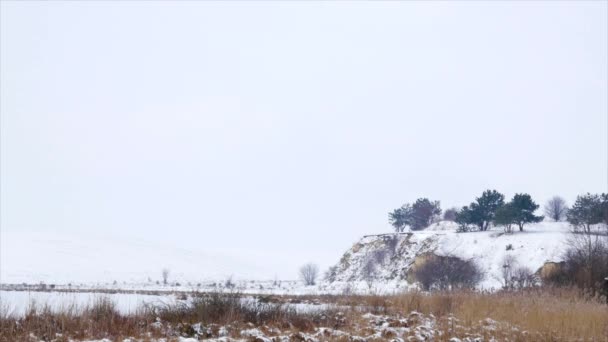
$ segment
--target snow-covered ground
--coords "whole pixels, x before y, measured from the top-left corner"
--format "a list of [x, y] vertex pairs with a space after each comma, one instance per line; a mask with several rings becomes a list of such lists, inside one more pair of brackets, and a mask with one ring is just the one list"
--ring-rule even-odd
[[[545, 262], [560, 262], [571, 228], [567, 223], [544, 222], [526, 225], [524, 231], [505, 235], [500, 227], [484, 232], [457, 233], [453, 222], [440, 222], [422, 231], [368, 236], [363, 238], [346, 251], [337, 264], [335, 282], [320, 281], [316, 286], [304, 286], [301, 281], [260, 278], [259, 266], [249, 265], [246, 261], [220, 258], [201, 251], [168, 247], [143, 241], [123, 240], [104, 240], [104, 236], [78, 235], [63, 235], [54, 233], [2, 232], [0, 283], [7, 290], [7, 284], [30, 284], [58, 289], [86, 291], [111, 290], [158, 291], [162, 292], [183, 291], [199, 291], [204, 292], [230, 290], [253, 294], [312, 294], [354, 292], [393, 292], [405, 290], [415, 286], [407, 274], [416, 258], [426, 253], [472, 259], [481, 267], [485, 276], [479, 287], [484, 289], [501, 288], [502, 262], [506, 255], [513, 255], [519, 265], [537, 271]], [[385, 253], [377, 267], [373, 283], [367, 282], [362, 275], [363, 266], [373, 253]], [[164, 266], [171, 269], [167, 286], [162, 284], [161, 271]], [[391, 240], [394, 245], [392, 251], [386, 251]], [[226, 287], [229, 278], [233, 286]], [[97, 246], [107, 246], [103, 250]]]
[[570, 225], [566, 223], [543, 222], [535, 224], [526, 225], [521, 233], [517, 227], [513, 228], [518, 231], [511, 234], [504, 234], [499, 228], [492, 231], [465, 233], [457, 233], [451, 232], [439, 237], [437, 247], [436, 254], [446, 256], [450, 255], [473, 260], [478, 264], [485, 273], [485, 279], [480, 283], [480, 288], [498, 288], [502, 286], [501, 282], [504, 260], [507, 255], [513, 256], [519, 266], [524, 266], [535, 272], [547, 262], [559, 262], [567, 245], [569, 233], [571, 229]]
[[484, 273], [484, 278], [478, 286], [482, 289], [496, 289], [502, 286], [501, 279], [505, 256], [509, 255], [515, 258], [517, 265], [526, 267], [535, 272], [547, 262], [560, 262], [571, 232], [571, 226], [563, 222], [544, 222], [525, 225], [523, 233], [518, 230], [511, 234], [504, 234], [503, 229], [497, 228], [483, 232], [458, 233], [456, 224], [452, 222], [440, 222], [422, 231], [370, 236], [364, 237], [347, 252], [336, 266], [336, 284], [359, 283], [365, 280], [364, 267], [370, 258], [379, 258], [374, 277], [379, 283], [380, 288], [387, 290], [408, 287], [408, 272], [418, 257], [431, 253], [443, 256], [452, 256], [475, 261]]
[[261, 276], [270, 279], [276, 274], [272, 270], [249, 261], [245, 258], [222, 254], [214, 251], [203, 243], [195, 249], [163, 243], [153, 239], [138, 238], [90, 233], [69, 233], [58, 231], [20, 231], [2, 230], [0, 242], [0, 283], [25, 283], [34, 284], [42, 282], [49, 284], [89, 284], [114, 283], [154, 283], [162, 280], [161, 272], [165, 267], [170, 270], [169, 281], [183, 283], [187, 281], [195, 283], [207, 280], [224, 280], [233, 274], [241, 279], [256, 279]]
[[72, 307], [77, 310], [85, 306], [91, 305], [102, 298], [106, 298], [116, 304], [116, 309], [123, 314], [127, 314], [134, 313], [136, 310], [144, 305], [155, 305], [174, 304], [178, 302], [175, 296], [167, 295], [159, 296], [155, 295], [133, 294], [104, 294], [85, 292], [73, 292], [69, 293], [63, 292], [19, 291], [0, 291], [0, 307], [3, 312], [17, 316], [23, 315], [29, 306], [33, 304], [39, 307], [48, 306], [51, 310], [58, 311]]
[[[58, 312], [64, 311], [71, 308], [77, 310], [94, 304], [101, 299], [106, 299], [115, 304], [118, 311], [123, 314], [132, 314], [144, 306], [150, 305], [152, 306], [175, 305], [180, 303], [187, 304], [191, 302], [192, 297], [185, 294], [178, 296], [171, 294], [163, 294], [155, 295], [131, 293], [107, 293], [85, 292], [64, 292], [54, 291], [50, 292], [40, 291], [10, 291], [0, 290], [0, 313], [7, 314], [19, 317], [23, 315], [32, 304], [39, 308], [47, 306], [53, 311]], [[282, 303], [287, 307], [294, 309], [298, 312], [305, 313], [314, 312], [327, 309], [333, 305], [307, 301], [306, 302], [290, 303]], [[258, 302], [258, 298], [246, 295], [241, 298], [243, 303], [254, 305]]]

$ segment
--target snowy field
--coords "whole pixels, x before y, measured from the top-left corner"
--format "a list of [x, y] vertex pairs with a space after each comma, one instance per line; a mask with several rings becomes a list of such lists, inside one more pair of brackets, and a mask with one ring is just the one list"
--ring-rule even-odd
[[0, 291], [0, 307], [4, 313], [20, 316], [24, 314], [29, 306], [34, 304], [40, 307], [47, 306], [52, 310], [56, 312], [71, 308], [79, 309], [85, 306], [91, 305], [103, 298], [107, 298], [116, 304], [116, 308], [120, 313], [127, 314], [135, 313], [137, 309], [145, 305], [159, 305], [176, 304], [177, 300], [175, 296], [165, 295], [159, 296], [155, 295], [133, 294], [105, 294], [86, 292], [73, 292], [69, 293], [63, 292], [13, 291]]
[[[2, 314], [13, 315], [19, 317], [24, 315], [30, 306], [35, 305], [39, 308], [47, 306], [54, 312], [60, 312], [69, 309], [73, 309], [78, 310], [87, 306], [90, 306], [102, 299], [106, 299], [115, 304], [118, 311], [123, 314], [132, 314], [137, 312], [137, 310], [145, 306], [159, 306], [183, 304], [187, 304], [191, 302], [192, 296], [177, 296], [173, 294], [163, 294], [155, 295], [131, 293], [115, 293], [111, 294], [105, 293], [86, 292], [32, 291], [10, 291], [0, 290], [0, 309]], [[284, 305], [297, 311], [302, 313], [313, 312], [328, 309], [330, 305], [317, 302], [311, 302], [310, 301], [295, 303], [285, 303]], [[259, 300], [252, 296], [242, 296], [241, 301], [246, 304], [256, 304]]]
[[[264, 279], [253, 268], [231, 277], [231, 270], [241, 270], [245, 266], [239, 263], [231, 265], [221, 262], [223, 269], [217, 265], [213, 266], [213, 259], [201, 252], [167, 248], [141, 242], [123, 241], [111, 241], [95, 236], [76, 236], [72, 239], [52, 234], [43, 235], [25, 232], [2, 234], [2, 267], [0, 271], [1, 289], [34, 290], [47, 289], [92, 292], [103, 290], [118, 291], [137, 291], [147, 293], [234, 291], [247, 294], [285, 294], [294, 295], [339, 294], [345, 291], [359, 292], [392, 293], [410, 289], [416, 286], [397, 276], [407, 271], [417, 256], [426, 253], [455, 256], [465, 259], [473, 259], [481, 268], [486, 276], [478, 287], [482, 289], [501, 288], [502, 260], [508, 255], [513, 256], [519, 265], [537, 271], [545, 262], [559, 262], [568, 240], [571, 227], [566, 223], [545, 222], [526, 225], [525, 231], [506, 234], [499, 228], [484, 232], [457, 233], [455, 223], [441, 222], [422, 231], [396, 235], [404, 243], [398, 255], [386, 260], [379, 267], [377, 277], [371, 285], [361, 277], [361, 268], [368, 256], [382, 246], [382, 236], [369, 236], [363, 238], [344, 254], [350, 258], [347, 266], [341, 265], [337, 259], [338, 275], [335, 282], [320, 281], [316, 286], [306, 286], [299, 280]], [[162, 265], [173, 264], [167, 284], [163, 284], [161, 276]], [[92, 246], [100, 243], [114, 248], [110, 251], [96, 251]], [[320, 269], [320, 279], [325, 270]], [[27, 245], [32, 248], [20, 248]]]

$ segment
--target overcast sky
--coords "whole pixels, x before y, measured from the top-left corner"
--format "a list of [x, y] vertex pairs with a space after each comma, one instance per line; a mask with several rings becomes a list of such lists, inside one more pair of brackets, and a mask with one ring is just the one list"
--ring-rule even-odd
[[386, 212], [422, 196], [441, 201], [442, 207], [466, 205], [487, 188], [495, 188], [510, 197], [517, 192], [528, 192], [540, 203], [557, 194], [572, 202], [578, 193], [608, 191], [608, 105], [607, 1], [417, 3], [413, 2], [258, 3], [228, 2], [10, 2], [3, 1], [1, 7], [1, 230], [100, 232], [160, 240], [247, 258], [255, 262], [284, 262], [276, 274], [292, 276], [295, 270], [286, 268], [310, 260], [328, 265], [362, 235], [391, 231]]

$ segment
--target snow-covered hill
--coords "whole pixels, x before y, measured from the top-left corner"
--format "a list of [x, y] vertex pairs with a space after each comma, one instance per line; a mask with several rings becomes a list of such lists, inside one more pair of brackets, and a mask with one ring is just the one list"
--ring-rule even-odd
[[182, 247], [144, 238], [127, 238], [123, 236], [91, 233], [70, 233], [51, 231], [2, 231], [0, 237], [0, 283], [9, 284], [27, 283], [32, 284], [43, 282], [50, 284], [72, 284], [131, 283], [154, 283], [162, 279], [162, 268], [170, 269], [169, 282], [198, 282], [206, 280], [223, 281], [232, 276], [241, 279], [272, 279], [275, 273], [274, 269], [256, 264], [241, 256], [232, 256], [215, 252], [203, 244], [195, 248]]
[[[224, 282], [233, 274], [240, 291], [254, 293], [340, 293], [345, 290], [368, 291], [371, 286], [377, 291], [394, 291], [413, 286], [414, 281], [409, 273], [411, 266], [429, 253], [474, 260], [484, 271], [485, 277], [479, 287], [486, 289], [501, 287], [503, 259], [507, 255], [512, 255], [520, 265], [536, 271], [547, 262], [560, 261], [567, 242], [570, 226], [566, 223], [545, 222], [527, 225], [524, 232], [505, 234], [498, 228], [484, 232], [457, 233], [455, 223], [440, 222], [422, 231], [368, 236], [364, 237], [350, 248], [336, 264], [332, 282], [322, 281], [316, 286], [304, 286], [300, 281], [276, 282], [274, 275], [282, 270], [277, 264], [254, 264], [242, 255], [238, 258], [215, 253], [205, 247], [195, 248], [178, 247], [142, 239], [123, 239], [112, 236], [52, 232], [2, 231], [0, 243], [0, 283], [9, 284], [29, 283], [68, 284], [121, 289], [141, 288], [152, 289], [161, 278], [161, 270], [166, 267], [171, 270], [170, 283], [178, 282], [187, 290], [194, 284], [202, 284], [202, 289], [213, 288], [214, 284]], [[370, 259], [375, 259], [373, 285], [365, 280], [366, 266]]]
[[523, 232], [516, 231], [512, 234], [505, 234], [498, 228], [489, 231], [481, 232], [457, 233], [455, 222], [440, 222], [422, 231], [369, 236], [364, 237], [345, 253], [335, 267], [333, 284], [358, 283], [364, 282], [370, 273], [368, 264], [374, 264], [373, 277], [380, 283], [385, 283], [385, 288], [407, 286], [413, 282], [407, 273], [414, 264], [430, 253], [441, 256], [454, 256], [462, 259], [473, 260], [479, 265], [485, 274], [484, 278], [479, 287], [485, 289], [500, 288], [505, 255], [512, 255], [517, 261], [518, 265], [525, 266], [535, 272], [547, 262], [559, 262], [567, 243], [570, 226], [566, 223], [545, 222], [526, 225]]

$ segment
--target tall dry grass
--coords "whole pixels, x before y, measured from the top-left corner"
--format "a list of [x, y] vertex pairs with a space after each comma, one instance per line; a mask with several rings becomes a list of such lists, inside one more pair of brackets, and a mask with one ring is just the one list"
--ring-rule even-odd
[[[31, 334], [44, 341], [61, 341], [107, 338], [114, 341], [130, 337], [147, 339], [157, 337], [175, 339], [179, 336], [193, 336], [192, 324], [201, 323], [208, 327], [231, 326], [237, 337], [241, 328], [254, 327], [276, 327], [284, 331], [299, 331], [310, 332], [319, 327], [331, 327], [356, 334], [364, 333], [365, 319], [361, 313], [369, 313], [407, 317], [414, 311], [435, 317], [437, 334], [436, 341], [448, 341], [453, 337], [482, 336], [484, 340], [509, 341], [608, 341], [608, 306], [603, 298], [590, 296], [573, 289], [538, 288], [526, 290], [485, 293], [461, 291], [430, 293], [416, 291], [392, 295], [308, 296], [279, 298], [275, 301], [245, 301], [239, 293], [192, 294], [189, 304], [147, 307], [142, 308], [132, 315], [121, 315], [111, 301], [103, 297], [85, 307], [68, 306], [54, 312], [50, 307], [32, 304], [23, 317], [16, 317], [0, 314], [0, 341], [28, 341]], [[335, 304], [334, 309], [320, 310], [313, 313], [296, 312], [291, 306], [279, 304], [296, 300], [313, 300]], [[157, 319], [163, 322], [162, 328], [158, 328]], [[346, 314], [337, 314], [338, 309]]]
[[[489, 318], [502, 324], [496, 328], [508, 330], [511, 337], [520, 337], [522, 341], [528, 340], [549, 341], [608, 341], [608, 306], [604, 298], [589, 296], [576, 289], [552, 288], [538, 288], [526, 290], [485, 293], [464, 291], [435, 293], [411, 292], [387, 297], [371, 298], [367, 300], [370, 304], [378, 306], [378, 302], [384, 302], [382, 311], [407, 313], [413, 311], [435, 315], [440, 318], [453, 317], [459, 320], [459, 325], [483, 329], [484, 321]], [[448, 325], [443, 328], [449, 330]], [[450, 332], [446, 331], [448, 337]]]
[[98, 297], [91, 305], [80, 306], [69, 304], [55, 311], [48, 305], [39, 305], [32, 301], [24, 314], [21, 318], [10, 314], [4, 309], [0, 314], [0, 341], [4, 342], [21, 341], [29, 341], [33, 335], [40, 340], [61, 342], [65, 341], [95, 338], [99, 339], [106, 338], [125, 338], [131, 336], [142, 336], [148, 333], [146, 325], [153, 322], [153, 318], [142, 311], [131, 315], [124, 315], [119, 313], [114, 302], [105, 297]]

